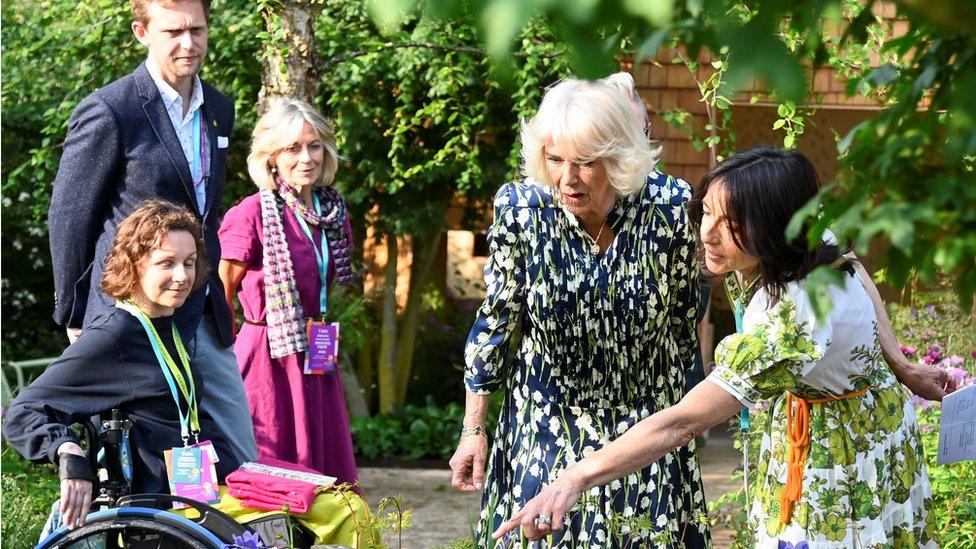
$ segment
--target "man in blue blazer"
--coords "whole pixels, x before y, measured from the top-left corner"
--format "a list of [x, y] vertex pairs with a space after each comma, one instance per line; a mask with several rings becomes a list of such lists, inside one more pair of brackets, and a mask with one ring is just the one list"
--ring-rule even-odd
[[206, 258], [210, 267], [208, 284], [190, 296], [173, 318], [189, 348], [192, 368], [202, 373], [205, 381], [200, 398], [201, 408], [209, 412], [241, 461], [256, 459], [257, 453], [239, 370], [230, 346], [233, 341], [231, 318], [217, 270], [221, 251], [217, 234], [230, 135], [234, 124], [234, 108], [229, 99], [196, 76], [206, 55], [210, 0], [131, 0], [134, 35], [148, 50], [148, 58], [134, 72], [92, 93], [77, 106], [70, 120], [49, 211], [49, 231], [55, 283], [55, 321], [66, 328], [72, 343], [92, 320], [115, 303], [99, 290], [105, 258], [111, 246], [117, 225], [145, 199], [159, 198], [183, 205], [199, 214], [204, 230]]

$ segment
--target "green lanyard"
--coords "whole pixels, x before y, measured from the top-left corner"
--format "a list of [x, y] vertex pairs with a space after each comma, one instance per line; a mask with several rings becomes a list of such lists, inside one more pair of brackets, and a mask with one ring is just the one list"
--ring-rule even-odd
[[[329, 255], [328, 240], [324, 230], [321, 239], [321, 249], [316, 247], [313, 235], [309, 226], [300, 213], [295, 212], [295, 216], [303, 232], [308, 238], [315, 253], [321, 283], [320, 290], [320, 314], [324, 317], [328, 308], [328, 285]], [[321, 216], [321, 204], [317, 195], [313, 193], [313, 204], [317, 215]]]
[[[130, 301], [116, 303], [117, 307], [127, 311], [139, 320], [146, 332], [175, 402], [179, 414], [181, 426], [181, 436], [185, 446], [189, 443], [191, 436], [197, 443], [200, 430], [198, 406], [195, 395], [195, 385], [188, 356], [176, 326], [172, 324], [172, 336], [182, 365], [182, 369], [177, 365], [168, 351], [163, 344], [158, 333], [148, 317], [139, 307]], [[188, 404], [188, 412], [184, 413], [180, 400], [180, 393]]]

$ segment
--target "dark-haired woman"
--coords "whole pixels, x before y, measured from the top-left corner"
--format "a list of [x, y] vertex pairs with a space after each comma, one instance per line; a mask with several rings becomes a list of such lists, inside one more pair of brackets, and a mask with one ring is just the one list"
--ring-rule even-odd
[[[733, 299], [739, 306], [740, 332], [721, 341], [716, 351], [716, 369], [678, 404], [644, 419], [621, 437], [567, 470], [495, 533], [497, 537], [519, 526], [533, 540], [562, 527], [564, 513], [577, 502], [582, 491], [627, 475], [756, 402], [772, 398], [758, 463], [758, 485], [752, 487], [749, 513], [758, 547], [782, 547], [803, 542], [817, 548], [882, 547], [935, 547], [931, 506], [931, 495], [914, 412], [905, 392], [884, 363], [877, 335], [877, 319], [870, 300], [853, 268], [836, 246], [825, 242], [810, 251], [803, 237], [788, 243], [783, 235], [790, 219], [818, 190], [817, 175], [807, 159], [796, 152], [761, 147], [734, 156], [705, 176], [692, 204], [692, 217], [699, 222], [704, 266], [714, 275], [725, 275], [734, 288]], [[834, 309], [825, 319], [817, 319], [804, 288], [805, 277], [819, 265], [831, 265], [844, 272], [844, 285], [830, 288]]]

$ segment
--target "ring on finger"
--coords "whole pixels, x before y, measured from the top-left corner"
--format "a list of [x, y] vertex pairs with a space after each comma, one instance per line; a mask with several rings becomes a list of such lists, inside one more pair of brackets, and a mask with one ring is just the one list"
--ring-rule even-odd
[[547, 515], [539, 515], [535, 520], [536, 525], [551, 525], [551, 516]]

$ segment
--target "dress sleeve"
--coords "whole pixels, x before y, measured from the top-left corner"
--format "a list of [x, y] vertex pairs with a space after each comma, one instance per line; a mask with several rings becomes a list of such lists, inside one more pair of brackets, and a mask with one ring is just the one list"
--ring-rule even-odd
[[514, 190], [507, 184], [496, 195], [494, 206], [494, 220], [488, 234], [489, 255], [484, 272], [486, 298], [478, 310], [465, 347], [465, 382], [468, 389], [477, 395], [487, 395], [497, 390], [503, 383], [510, 357], [517, 343], [523, 308], [525, 276], [525, 251], [523, 242], [520, 237], [522, 230], [516, 218], [518, 209], [511, 204], [510, 195]]
[[799, 390], [799, 381], [811, 371], [825, 355], [831, 343], [833, 324], [831, 317], [818, 321], [805, 291], [791, 284], [791, 290], [774, 306], [769, 309], [765, 320], [745, 326], [744, 333], [728, 336], [720, 342], [715, 352], [716, 368], [708, 378], [747, 406], [782, 393]]
[[221, 249], [221, 259], [239, 261], [249, 265], [258, 258], [260, 258], [260, 200], [250, 197], [226, 212], [218, 232]]
[[77, 341], [66, 349], [59, 359], [46, 368], [42, 375], [20, 392], [5, 414], [3, 429], [4, 436], [24, 457], [32, 461], [57, 463], [57, 449], [65, 442], [79, 442], [69, 426], [73, 424], [88, 421], [92, 416], [133, 401], [133, 392], [123, 360], [111, 331], [97, 325], [87, 329]]
[[671, 205], [674, 218], [673, 237], [668, 260], [668, 267], [670, 291], [674, 297], [671, 306], [669, 322], [671, 332], [674, 336], [678, 355], [676, 364], [684, 368], [687, 376], [696, 366], [696, 357], [699, 352], [697, 330], [700, 303], [699, 272], [694, 255], [696, 241], [687, 210], [687, 201], [690, 197], [690, 187], [682, 181], [678, 181], [682, 198], [679, 203]]

